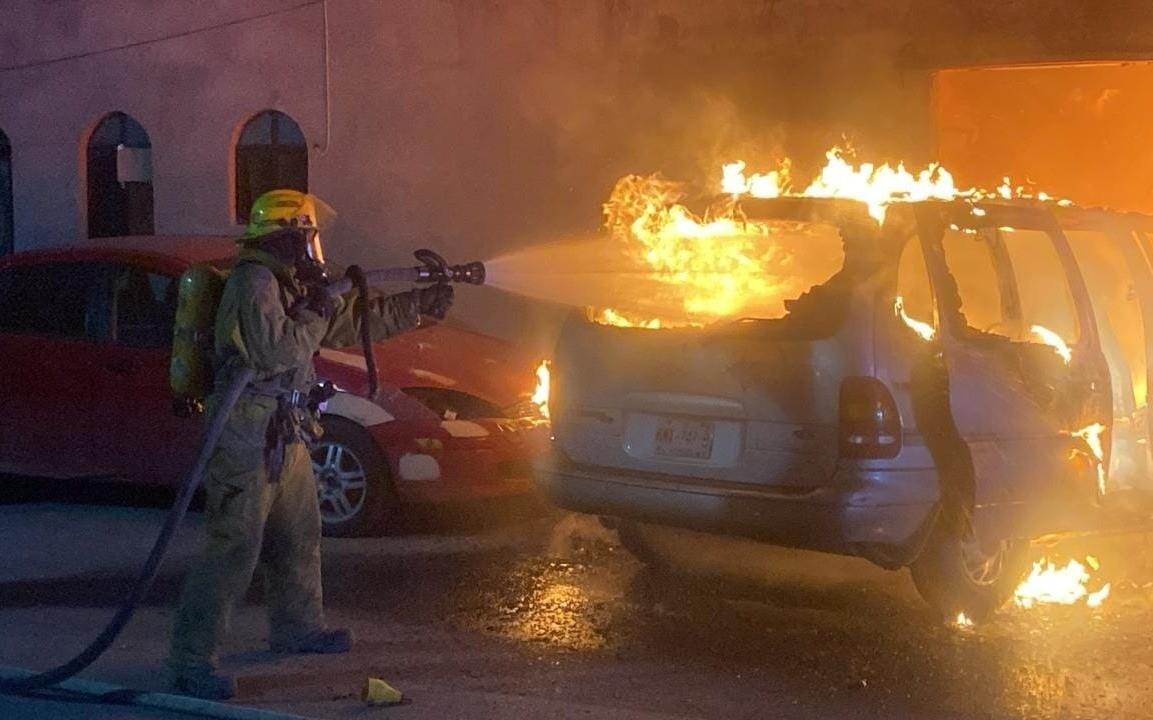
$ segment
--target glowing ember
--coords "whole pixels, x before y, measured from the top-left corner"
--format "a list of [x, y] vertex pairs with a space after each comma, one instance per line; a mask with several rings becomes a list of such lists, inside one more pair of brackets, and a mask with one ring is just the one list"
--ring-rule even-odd
[[[1027, 609], [1044, 604], [1074, 605], [1083, 602], [1090, 608], [1100, 607], [1110, 592], [1110, 585], [1106, 583], [1096, 591], [1091, 592], [1087, 589], [1092, 576], [1083, 563], [1071, 559], [1064, 567], [1059, 568], [1051, 561], [1042, 558], [1034, 564], [1029, 576], [1019, 585], [1014, 594], [1014, 602], [1016, 606]], [[1085, 560], [1095, 569], [1099, 566], [1095, 558], [1090, 557]]]
[[1104, 460], [1104, 445], [1101, 437], [1107, 427], [1100, 423], [1094, 423], [1071, 433], [1072, 437], [1082, 438], [1089, 447], [1097, 462], [1098, 488], [1101, 494], [1106, 493], [1106, 470]]
[[931, 341], [935, 335], [935, 329], [929, 324], [925, 322], [911, 318], [906, 312], [904, 306], [902, 296], [896, 296], [894, 303], [894, 310], [896, 315], [911, 329], [926, 341]]
[[550, 369], [548, 361], [542, 361], [536, 369], [538, 383], [530, 400], [538, 406], [543, 417], [547, 419], [550, 415], [548, 402], [550, 393]]
[[1071, 363], [1072, 352], [1067, 343], [1056, 333], [1049, 329], [1039, 325], [1032, 325], [1030, 329], [1032, 333], [1038, 336], [1044, 344], [1048, 345], [1064, 360], [1065, 364]]
[[963, 612], [959, 612], [953, 622], [953, 626], [957, 628], [972, 628], [976, 624]]

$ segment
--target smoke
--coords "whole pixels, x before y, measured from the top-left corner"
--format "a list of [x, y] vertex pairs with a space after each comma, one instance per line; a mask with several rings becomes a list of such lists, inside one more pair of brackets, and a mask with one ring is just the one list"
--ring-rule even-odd
[[770, 160], [784, 156], [784, 134], [778, 122], [754, 118], [722, 89], [709, 86], [665, 86], [647, 81], [636, 69], [606, 60], [599, 67], [575, 66], [558, 60], [533, 69], [525, 80], [520, 97], [520, 110], [528, 122], [549, 136], [555, 148], [555, 164], [548, 169], [556, 185], [565, 188], [564, 198], [584, 197], [586, 220], [598, 217], [599, 203], [619, 177], [627, 174], [660, 172], [668, 176], [712, 184], [722, 163], [742, 157]]

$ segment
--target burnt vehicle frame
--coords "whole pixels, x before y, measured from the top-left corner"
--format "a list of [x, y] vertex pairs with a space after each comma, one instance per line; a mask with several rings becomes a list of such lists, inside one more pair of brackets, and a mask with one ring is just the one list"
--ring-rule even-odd
[[[748, 218], [835, 224], [845, 242], [843, 269], [790, 303], [784, 318], [723, 324], [690, 332], [593, 327], [573, 318], [560, 340], [553, 372], [554, 453], [537, 467], [542, 489], [561, 507], [609, 517], [639, 556], [652, 556], [637, 523], [748, 537], [786, 546], [861, 556], [889, 570], [908, 566], [927, 601], [948, 615], [987, 616], [1007, 600], [1026, 568], [1030, 540], [1148, 525], [1148, 412], [1136, 445], [1143, 468], [1133, 493], [1112, 492], [1110, 468], [1115, 415], [1110, 378], [1130, 368], [1112, 367], [1102, 351], [1092, 297], [1066, 233], [1067, 228], [1086, 228], [1119, 247], [1138, 289], [1143, 335], [1147, 347], [1153, 330], [1153, 274], [1148, 263], [1152, 219], [1139, 215], [1061, 207], [1035, 201], [955, 200], [891, 203], [877, 224], [861, 202], [807, 197], [740, 201]], [[637, 393], [637, 401], [597, 408], [597, 398], [566, 398], [588, 384], [570, 364], [603, 359], [602, 372], [640, 356], [660, 357], [634, 373], [636, 389], [676, 388], [680, 377], [706, 369], [717, 379], [681, 409], [667, 404], [652, 411], [726, 417], [740, 425], [742, 449], [756, 444], [766, 431], [756, 425], [778, 425], [769, 441], [761, 441], [767, 458], [773, 453], [790, 455], [768, 482], [718, 468], [676, 467], [671, 473], [611, 446], [618, 441], [627, 446], [629, 419], [660, 393]], [[1066, 359], [1052, 345], [970, 326], [945, 244], [972, 237], [989, 254], [1002, 322], [1026, 333], [1020, 274], [1005, 238], [1031, 237], [1050, 249], [1059, 277], [1029, 279], [1064, 284], [1074, 334]], [[874, 456], [856, 456], [829, 436], [843, 431], [843, 391], [849, 383], [874, 390], [898, 420], [896, 436]], [[932, 298], [931, 339], [918, 336], [896, 310], [898, 267], [906, 250], [920, 252]], [[796, 415], [756, 419], [759, 394], [788, 406]], [[828, 473], [809, 483], [813, 464], [824, 464]], [[614, 386], [615, 396], [632, 397], [634, 387]]]

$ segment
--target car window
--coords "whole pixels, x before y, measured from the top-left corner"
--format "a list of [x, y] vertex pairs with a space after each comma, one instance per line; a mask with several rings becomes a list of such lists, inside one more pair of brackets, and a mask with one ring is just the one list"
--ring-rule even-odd
[[971, 337], [976, 333], [1003, 337], [1014, 341], [1041, 344], [1057, 347], [1075, 343], [1079, 336], [1077, 318], [1065, 271], [1051, 237], [1043, 231], [986, 228], [979, 231], [947, 230], [942, 242], [947, 266], [957, 285], [961, 312]]
[[969, 330], [1008, 337], [1013, 334], [1005, 309], [1007, 305], [1002, 296], [1002, 286], [994, 259], [994, 252], [988, 234], [949, 229], [945, 232], [942, 241], [947, 268], [956, 284], [960, 303], [960, 313]]
[[1042, 329], [1055, 333], [1066, 345], [1078, 341], [1079, 331], [1075, 308], [1064, 267], [1050, 236], [1044, 231], [1003, 229], [997, 232], [1012, 264], [1020, 306], [1022, 326], [1017, 340], [1050, 344]]
[[113, 283], [113, 304], [115, 321], [114, 336], [117, 343], [134, 347], [158, 348], [171, 345], [178, 286], [175, 278], [131, 265], [116, 266]]
[[[1144, 320], [1135, 278], [1117, 239], [1098, 231], [1065, 231], [1092, 300], [1102, 348], [1112, 368], [1122, 370], [1113, 377], [1115, 405], [1118, 398], [1130, 396], [1137, 408], [1147, 406], [1147, 365]], [[1132, 236], [1126, 234], [1125, 241], [1133, 242]]]
[[933, 297], [927, 267], [920, 243], [914, 236], [906, 244], [899, 259], [897, 283], [897, 293], [901, 300], [905, 313], [909, 318], [935, 327], [936, 321], [933, 305]]
[[76, 338], [102, 339], [107, 336], [107, 316], [102, 305], [99, 290], [101, 267], [97, 264], [73, 262], [60, 262], [31, 265], [19, 265], [0, 270], [0, 331], [14, 333]]

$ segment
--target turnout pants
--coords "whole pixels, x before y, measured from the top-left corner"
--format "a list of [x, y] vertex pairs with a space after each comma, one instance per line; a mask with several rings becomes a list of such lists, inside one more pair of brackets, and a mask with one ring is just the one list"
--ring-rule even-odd
[[246, 592], [259, 561], [264, 563], [271, 644], [291, 644], [324, 627], [320, 564], [320, 520], [314, 476], [308, 450], [302, 442], [287, 445], [283, 470], [278, 483], [268, 483], [261, 447], [218, 447], [211, 459], [205, 481], [206, 497], [206, 546], [187, 577], [177, 613], [168, 664], [175, 672], [211, 669], [216, 667], [216, 649], [226, 633], [233, 606]]

